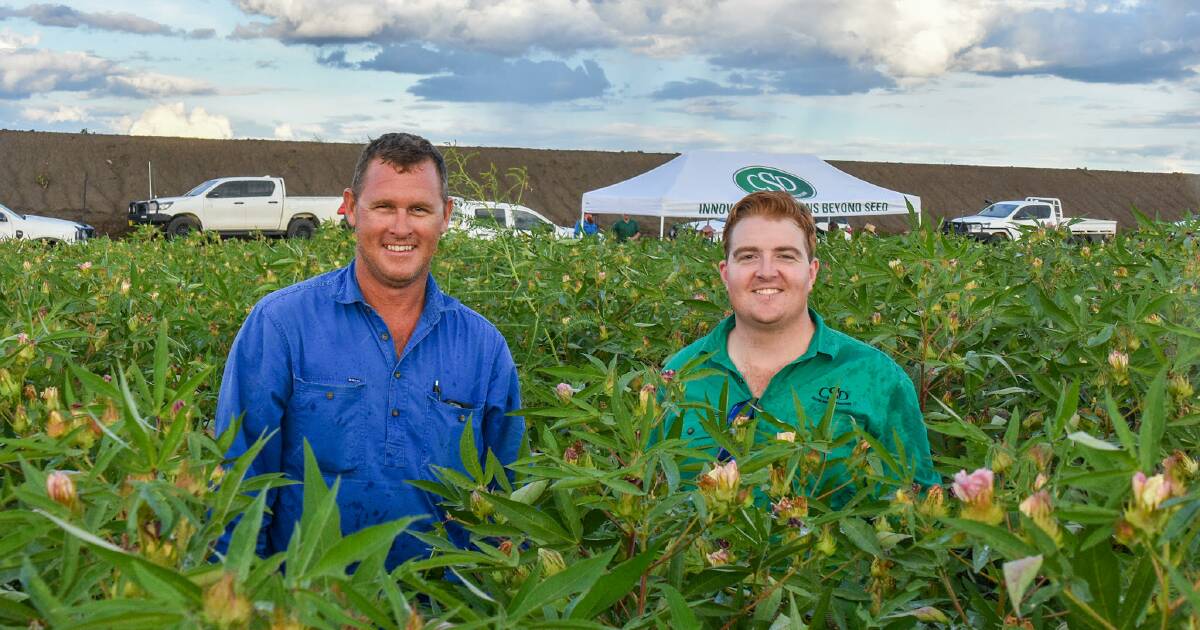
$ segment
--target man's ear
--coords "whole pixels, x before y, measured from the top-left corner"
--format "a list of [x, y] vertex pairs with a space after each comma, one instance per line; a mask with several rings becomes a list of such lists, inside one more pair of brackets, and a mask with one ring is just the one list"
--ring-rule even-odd
[[342, 205], [348, 225], [352, 228], [356, 227], [356, 223], [357, 219], [355, 211], [355, 196], [351, 188], [345, 188], [342, 197], [343, 198]]
[[727, 273], [727, 259], [722, 259], [718, 264], [718, 268], [720, 277], [724, 285], [728, 288]]
[[447, 197], [444, 201], [443, 231], [448, 229], [454, 205], [454, 197]]

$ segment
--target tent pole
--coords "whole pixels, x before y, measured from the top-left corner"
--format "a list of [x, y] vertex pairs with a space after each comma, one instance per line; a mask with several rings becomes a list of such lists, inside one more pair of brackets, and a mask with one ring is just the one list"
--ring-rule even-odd
[[660, 234], [659, 236], [660, 240], [663, 240], [664, 236], [665, 216], [660, 215]]

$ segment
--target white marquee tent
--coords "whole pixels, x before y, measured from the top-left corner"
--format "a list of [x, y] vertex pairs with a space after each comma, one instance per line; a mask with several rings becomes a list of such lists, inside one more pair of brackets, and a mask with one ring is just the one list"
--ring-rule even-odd
[[625, 181], [585, 193], [582, 200], [582, 212], [600, 214], [627, 214], [660, 217], [660, 235], [665, 217], [723, 219], [733, 204], [750, 192], [782, 189], [808, 205], [816, 217], [906, 214], [908, 201], [919, 216], [921, 198], [880, 187], [840, 171], [814, 155], [740, 152], [697, 151], [683, 154], [652, 170]]

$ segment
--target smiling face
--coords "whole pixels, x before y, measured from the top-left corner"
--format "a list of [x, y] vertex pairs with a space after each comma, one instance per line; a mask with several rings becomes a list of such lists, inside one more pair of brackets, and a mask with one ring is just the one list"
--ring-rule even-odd
[[357, 243], [356, 251], [357, 275], [365, 293], [401, 290], [417, 284], [422, 286], [441, 236], [449, 225], [452, 201], [442, 197], [441, 181], [432, 160], [424, 161], [398, 171], [396, 167], [377, 159], [368, 166], [361, 183], [361, 193], [356, 197], [350, 188], [343, 192], [348, 221], [355, 231]]
[[804, 231], [791, 219], [751, 216], [740, 220], [728, 238], [729, 255], [718, 266], [730, 300], [738, 325], [768, 330], [785, 330], [804, 321], [807, 316], [808, 300], [819, 269], [819, 261], [809, 258]]

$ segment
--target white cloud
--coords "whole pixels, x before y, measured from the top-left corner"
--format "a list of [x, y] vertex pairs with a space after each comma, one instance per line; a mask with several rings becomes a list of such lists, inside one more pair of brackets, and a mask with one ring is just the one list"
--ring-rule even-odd
[[195, 79], [152, 72], [139, 72], [122, 74], [109, 77], [107, 81], [114, 92], [133, 95], [155, 97], [165, 97], [202, 94], [210, 94], [215, 91], [208, 83]]
[[25, 97], [32, 94], [59, 91], [101, 91], [126, 96], [164, 97], [214, 93], [215, 89], [204, 81], [153, 72], [135, 71], [89, 53], [73, 51], [63, 52], [22, 46], [37, 42], [37, 37], [23, 38], [5, 32], [0, 35], [0, 97]]
[[1001, 21], [1023, 12], [1069, 5], [1067, 0], [1016, 0], [1000, 3], [990, 0], [923, 0], [915, 3], [890, 0], [859, 0], [831, 3], [826, 0], [617, 0], [595, 3], [566, 0], [501, 0], [485, 3], [462, 0], [421, 3], [380, 3], [373, 0], [236, 0], [243, 11], [268, 18], [268, 22], [240, 28], [240, 33], [274, 37], [289, 41], [373, 41], [383, 43], [422, 41], [446, 48], [479, 50], [515, 56], [541, 49], [563, 53], [602, 48], [619, 48], [662, 57], [767, 55], [816, 49], [854, 63], [881, 69], [896, 78], [937, 76], [955, 67], [957, 57], [982, 44], [989, 31]]
[[188, 112], [182, 102], [171, 104], [161, 104], [144, 111], [138, 119], [129, 124], [127, 132], [131, 135], [166, 136], [223, 139], [230, 139], [233, 135], [230, 122], [227, 117], [209, 113], [201, 107], [196, 107]]
[[17, 33], [6, 28], [0, 31], [0, 51], [13, 50], [35, 46], [39, 41], [40, 37], [37, 33], [27, 36]]
[[293, 140], [295, 137], [293, 129], [290, 124], [285, 123], [276, 126], [274, 130], [274, 138], [282, 140]]
[[29, 94], [61, 90], [81, 90], [95, 87], [104, 75], [112, 73], [115, 65], [109, 61], [83, 52], [60, 52], [37, 49], [17, 49], [0, 54], [0, 95], [24, 96]]
[[54, 109], [50, 109], [34, 107], [29, 107], [25, 108], [20, 112], [23, 118], [30, 120], [47, 123], [57, 123], [75, 121], [81, 121], [87, 118], [88, 114], [86, 110], [80, 107], [59, 105]]

